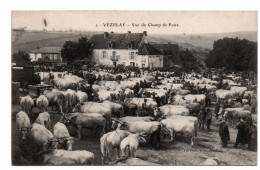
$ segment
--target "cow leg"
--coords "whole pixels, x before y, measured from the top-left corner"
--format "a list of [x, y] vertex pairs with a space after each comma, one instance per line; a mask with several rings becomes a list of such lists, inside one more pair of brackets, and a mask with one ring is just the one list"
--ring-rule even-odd
[[171, 141], [173, 141], [173, 140], [175, 136], [175, 135], [173, 130], [168, 130], [170, 131]]
[[82, 126], [80, 125], [78, 125], [78, 138], [81, 139], [81, 134]]
[[117, 155], [118, 157], [116, 158], [120, 158], [120, 147], [119, 145], [116, 149], [117, 151]]

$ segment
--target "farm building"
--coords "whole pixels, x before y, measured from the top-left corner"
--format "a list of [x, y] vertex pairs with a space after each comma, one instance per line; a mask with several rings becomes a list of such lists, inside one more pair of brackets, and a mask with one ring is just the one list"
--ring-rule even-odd
[[30, 57], [32, 62], [35, 61], [39, 61], [45, 63], [52, 63], [50, 64], [55, 65], [62, 62], [61, 53], [61, 47], [45, 47], [39, 48], [38, 46], [38, 48], [30, 52]]
[[104, 34], [97, 34], [92, 36], [90, 41], [94, 43], [94, 46], [92, 54], [92, 61], [102, 65], [106, 65], [115, 66], [120, 64], [121, 65], [136, 67], [151, 67], [149, 68], [158, 67], [163, 67], [163, 60], [162, 53], [154, 48], [151, 44], [149, 44], [146, 38], [148, 32], [144, 31], [143, 33], [131, 33], [129, 30], [128, 33], [120, 34], [104, 32]]

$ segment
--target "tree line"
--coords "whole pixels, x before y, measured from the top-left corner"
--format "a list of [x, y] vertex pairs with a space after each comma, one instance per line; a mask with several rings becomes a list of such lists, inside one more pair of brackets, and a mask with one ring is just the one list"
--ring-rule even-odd
[[205, 60], [207, 67], [221, 68], [224, 67], [228, 70], [239, 71], [250, 71], [257, 72], [257, 43], [245, 39], [233, 38], [224, 38], [214, 42], [213, 47], [213, 48], [209, 53]]

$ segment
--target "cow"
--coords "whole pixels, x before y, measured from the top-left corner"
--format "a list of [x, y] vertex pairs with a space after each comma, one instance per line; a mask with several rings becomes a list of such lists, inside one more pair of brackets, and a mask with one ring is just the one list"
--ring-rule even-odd
[[154, 120], [154, 118], [149, 116], [143, 117], [128, 116], [120, 118], [119, 119], [120, 121], [128, 123], [131, 122], [136, 122], [139, 121], [137, 122], [143, 121], [150, 122]]
[[36, 102], [36, 106], [41, 109], [39, 110], [42, 112], [47, 111], [47, 110], [49, 103], [48, 99], [43, 95], [41, 95], [37, 98]]
[[58, 145], [58, 142], [56, 141], [54, 146], [51, 151], [51, 155], [62, 158], [64, 158], [76, 161], [76, 164], [79, 165], [93, 165], [94, 163], [94, 154], [91, 152], [84, 150], [78, 150], [70, 151], [61, 149], [57, 149]]
[[26, 96], [21, 98], [20, 105], [23, 111], [29, 115], [32, 113], [32, 107], [34, 106], [34, 102], [32, 98], [28, 95]]
[[42, 164], [46, 166], [73, 166], [77, 165], [77, 161], [75, 159], [69, 158], [63, 158], [58, 156], [54, 156], [50, 154], [45, 154], [44, 156], [43, 154], [43, 159]]
[[47, 150], [52, 146], [54, 137], [52, 133], [47, 129], [46, 129], [44, 125], [40, 125], [40, 124], [35, 123], [32, 125], [31, 134], [36, 143], [40, 149], [38, 150], [45, 151]]
[[119, 118], [124, 116], [124, 108], [122, 104], [116, 103], [106, 100], [104, 101], [103, 102], [104, 106], [106, 106], [111, 107], [112, 113], [113, 114], [117, 117]]
[[50, 129], [51, 121], [50, 116], [48, 112], [42, 112], [44, 113], [40, 113], [35, 121], [35, 123], [37, 123], [41, 125], [44, 125], [49, 131]]
[[120, 144], [120, 148], [121, 150], [122, 156], [126, 156], [127, 154], [127, 149], [129, 154], [129, 155], [134, 158], [136, 157], [136, 154], [135, 153], [138, 147], [140, 141], [143, 141], [141, 142], [146, 143], [146, 140], [141, 136], [139, 135], [141, 134], [131, 134], [129, 135], [122, 140]]
[[176, 133], [186, 134], [190, 134], [191, 136], [191, 147], [193, 146], [195, 141], [197, 132], [196, 131], [196, 123], [192, 121], [187, 119], [171, 118], [168, 118], [161, 120], [162, 125], [167, 128], [167, 129], [170, 133], [171, 137], [171, 141], [173, 141], [174, 138]]
[[106, 120], [106, 130], [108, 130], [111, 124], [111, 120], [112, 112], [111, 107], [107, 107], [107, 106], [101, 103], [91, 102], [85, 102], [83, 103], [78, 103], [72, 111], [72, 112], [89, 113], [98, 113], [103, 115], [103, 116]]
[[71, 112], [76, 105], [77, 103], [77, 95], [75, 91], [70, 89], [69, 89], [66, 91], [68, 95], [68, 111]]
[[59, 106], [59, 110], [62, 114], [63, 112], [63, 106], [65, 101], [65, 97], [63, 93], [62, 95], [62, 93], [57, 91], [55, 92], [50, 91], [48, 90], [44, 90], [43, 92], [44, 96], [48, 99], [50, 105], [52, 105], [52, 109], [53, 111], [53, 106], [55, 105]]
[[160, 107], [159, 107], [164, 116], [169, 117], [174, 116], [172, 115], [176, 115], [189, 116], [190, 112], [189, 109], [186, 108], [186, 107], [179, 105], [165, 105]]
[[77, 128], [78, 138], [79, 139], [81, 139], [81, 131], [83, 127], [93, 130], [95, 130], [95, 134], [97, 134], [98, 129], [101, 129], [103, 134], [105, 133], [106, 125], [106, 120], [101, 114], [97, 113], [88, 113], [90, 114], [84, 113], [78, 113], [73, 116], [69, 118], [66, 118], [65, 116], [66, 121], [67, 122], [65, 122], [67, 126], [71, 124], [72, 126]]
[[122, 140], [126, 137], [131, 134], [130, 132], [126, 130], [122, 130], [121, 127], [126, 125], [123, 123], [119, 122], [117, 129], [113, 131], [107, 133], [103, 135], [100, 139], [101, 156], [102, 164], [103, 166], [105, 158], [109, 156], [110, 151], [111, 147], [112, 149], [115, 148], [117, 149], [118, 157], [119, 159], [120, 155], [120, 144]]
[[154, 135], [157, 139], [156, 148], [160, 148], [161, 144], [160, 141], [161, 123], [156, 121], [147, 122], [143, 121], [138, 121], [140, 122], [123, 122], [127, 124], [127, 127], [126, 125], [125, 130], [127, 130], [132, 133], [138, 133], [145, 136], [150, 136], [150, 144], [154, 144], [153, 143]]
[[86, 93], [78, 90], [76, 94], [77, 96], [77, 103], [82, 102], [87, 102], [88, 101], [88, 97]]
[[60, 146], [62, 146], [58, 148], [60, 148], [68, 150], [72, 150], [72, 146], [74, 142], [74, 138], [70, 136], [70, 135], [67, 128], [66, 128], [65, 124], [61, 123], [62, 122], [58, 122], [54, 125], [53, 129], [53, 133], [54, 137], [58, 139], [59, 145]]
[[31, 125], [30, 120], [28, 116], [25, 112], [21, 111], [17, 113], [16, 116], [16, 123], [17, 129], [21, 132], [22, 138], [22, 139], [26, 139], [26, 135], [30, 132], [31, 128]]
[[237, 123], [236, 121], [242, 118], [245, 119], [247, 119], [252, 120], [251, 111], [249, 110], [244, 110], [243, 108], [239, 109], [241, 108], [237, 109], [235, 108], [233, 109], [232, 107], [232, 111], [231, 109], [230, 111], [228, 107], [227, 110], [226, 108], [223, 116], [226, 120], [227, 118], [230, 124], [231, 122], [231, 127]]
[[122, 158], [115, 161], [116, 166], [117, 165], [130, 166], [159, 166], [159, 164], [152, 163], [147, 161], [142, 160], [138, 158], [126, 157], [124, 158]]

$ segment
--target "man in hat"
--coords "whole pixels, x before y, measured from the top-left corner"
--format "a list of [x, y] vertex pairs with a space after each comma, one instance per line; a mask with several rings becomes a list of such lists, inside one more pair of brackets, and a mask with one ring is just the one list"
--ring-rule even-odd
[[222, 119], [220, 124], [219, 127], [219, 135], [221, 139], [222, 143], [222, 147], [225, 148], [227, 147], [227, 144], [230, 139], [229, 129], [228, 128], [228, 124], [225, 119]]
[[234, 148], [237, 148], [239, 143], [240, 144], [243, 146], [244, 149], [245, 140], [246, 132], [246, 126], [244, 122], [244, 119], [242, 118], [241, 117], [240, 121], [236, 126], [236, 127], [238, 130], [236, 141], [235, 146], [234, 144]]

